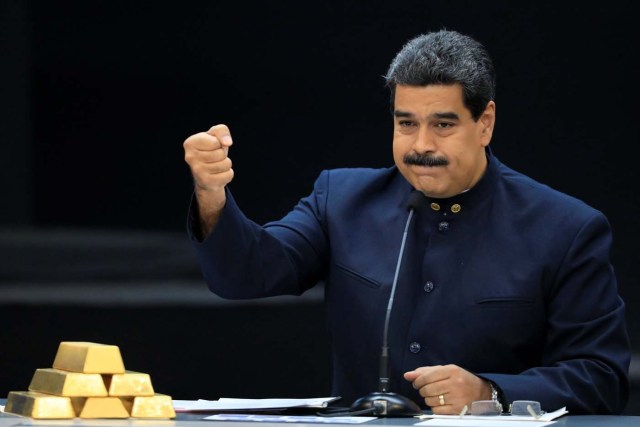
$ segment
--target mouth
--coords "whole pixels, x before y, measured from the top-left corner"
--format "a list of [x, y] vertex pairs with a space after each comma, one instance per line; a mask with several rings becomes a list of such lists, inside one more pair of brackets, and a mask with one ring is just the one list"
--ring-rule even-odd
[[407, 164], [408, 168], [416, 175], [421, 176], [430, 176], [434, 177], [440, 174], [446, 167], [442, 165], [423, 165]]

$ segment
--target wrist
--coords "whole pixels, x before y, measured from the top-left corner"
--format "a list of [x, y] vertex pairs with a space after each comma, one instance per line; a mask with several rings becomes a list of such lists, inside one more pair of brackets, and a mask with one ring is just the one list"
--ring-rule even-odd
[[226, 194], [224, 188], [220, 191], [203, 190], [196, 187], [195, 192], [195, 203], [197, 208], [195, 209], [196, 221], [199, 226], [198, 238], [202, 240], [212, 231], [218, 220], [226, 203]]

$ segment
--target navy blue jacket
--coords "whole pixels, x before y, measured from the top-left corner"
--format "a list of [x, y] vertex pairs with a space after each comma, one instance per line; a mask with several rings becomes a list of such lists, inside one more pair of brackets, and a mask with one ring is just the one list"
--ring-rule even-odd
[[[627, 401], [630, 348], [624, 317], [624, 309], [609, 256], [612, 241], [610, 225], [603, 214], [582, 202], [539, 183], [501, 164], [496, 157], [491, 157], [488, 169], [475, 188], [450, 199], [423, 199], [410, 226], [390, 322], [391, 390], [410, 397], [424, 406], [422, 399], [401, 374], [421, 366], [455, 364], [499, 385], [508, 400], [538, 400], [548, 412], [564, 406], [572, 413], [621, 413]], [[333, 395], [343, 396], [343, 405], [378, 389], [379, 363], [383, 324], [408, 211], [406, 203], [413, 189], [394, 166], [387, 169], [340, 169], [321, 172], [312, 192], [281, 220], [260, 226], [245, 218], [229, 193], [226, 206], [213, 232], [202, 243], [193, 237], [195, 208], [191, 208], [189, 227], [209, 289], [221, 297], [236, 299], [300, 293], [324, 281], [330, 335], [333, 346]]]

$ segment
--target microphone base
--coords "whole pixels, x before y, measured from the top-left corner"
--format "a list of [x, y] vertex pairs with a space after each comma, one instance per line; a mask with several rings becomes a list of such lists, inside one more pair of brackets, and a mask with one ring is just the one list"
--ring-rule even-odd
[[370, 415], [381, 417], [411, 417], [422, 414], [422, 410], [417, 403], [406, 397], [396, 393], [390, 392], [373, 392], [354, 401], [350, 408], [350, 412], [365, 412], [371, 409]]

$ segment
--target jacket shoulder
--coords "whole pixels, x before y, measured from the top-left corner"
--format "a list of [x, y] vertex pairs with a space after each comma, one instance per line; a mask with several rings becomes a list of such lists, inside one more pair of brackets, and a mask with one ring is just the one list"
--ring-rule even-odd
[[518, 199], [517, 205], [536, 207], [544, 211], [557, 213], [564, 212], [574, 217], [581, 217], [586, 220], [595, 216], [604, 216], [604, 214], [583, 200], [542, 183], [528, 176], [514, 170], [501, 163], [499, 169], [504, 192], [509, 194]]

